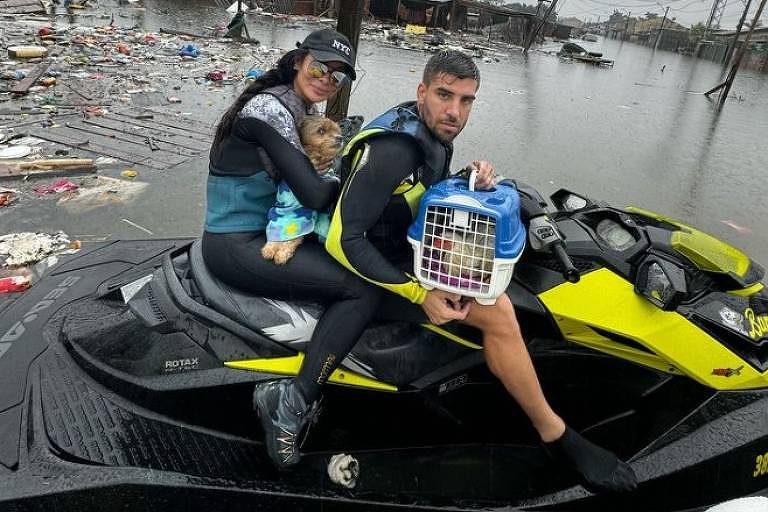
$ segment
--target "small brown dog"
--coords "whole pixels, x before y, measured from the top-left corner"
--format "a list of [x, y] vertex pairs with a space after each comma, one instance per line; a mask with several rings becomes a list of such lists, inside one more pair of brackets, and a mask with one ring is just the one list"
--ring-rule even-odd
[[[306, 116], [299, 128], [300, 139], [305, 152], [319, 174], [325, 174], [329, 169], [319, 169], [319, 165], [326, 164], [337, 156], [342, 147], [343, 139], [339, 125], [330, 119], [319, 115]], [[293, 255], [297, 247], [302, 243], [305, 233], [299, 232], [296, 237], [288, 239], [268, 240], [261, 250], [261, 254], [265, 259], [270, 260], [279, 265], [285, 264]], [[292, 204], [299, 205], [293, 196]], [[271, 231], [268, 225], [268, 236]], [[285, 183], [280, 183], [279, 189]], [[280, 209], [286, 209], [283, 204]]]

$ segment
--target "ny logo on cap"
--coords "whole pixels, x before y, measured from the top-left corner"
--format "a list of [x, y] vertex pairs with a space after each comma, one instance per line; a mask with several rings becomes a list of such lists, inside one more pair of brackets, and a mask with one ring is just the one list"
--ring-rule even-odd
[[342, 43], [335, 39], [334, 38], [332, 45], [332, 47], [340, 51], [349, 56], [351, 51], [350, 47]]

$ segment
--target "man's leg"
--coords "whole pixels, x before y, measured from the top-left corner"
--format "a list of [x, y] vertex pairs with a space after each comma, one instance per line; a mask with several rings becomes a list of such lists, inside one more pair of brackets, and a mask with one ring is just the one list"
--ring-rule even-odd
[[545, 398], [517, 322], [513, 305], [505, 293], [491, 307], [473, 303], [465, 322], [482, 330], [486, 361], [491, 371], [501, 382], [527, 415], [536, 429], [550, 454], [555, 458], [566, 461], [582, 478], [585, 485], [592, 491], [627, 491], [636, 488], [636, 478], [631, 467], [606, 450], [591, 443], [566, 426], [564, 422], [552, 409]]
[[551, 408], [544, 395], [520, 330], [512, 304], [508, 296], [504, 293], [493, 306], [484, 306], [474, 302], [464, 323], [477, 327], [483, 332], [483, 339], [486, 361], [490, 370], [501, 382], [527, 415], [544, 442], [551, 442], [561, 437], [565, 429], [565, 423]]

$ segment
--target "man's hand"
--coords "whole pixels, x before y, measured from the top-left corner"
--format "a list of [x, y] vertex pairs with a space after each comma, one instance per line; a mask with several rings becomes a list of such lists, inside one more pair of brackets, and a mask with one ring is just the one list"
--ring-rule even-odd
[[489, 161], [483, 160], [475, 160], [468, 167], [477, 171], [477, 175], [475, 183], [475, 188], [481, 190], [485, 190], [493, 188], [495, 184], [494, 179], [496, 175], [493, 166]]
[[464, 320], [468, 313], [471, 305], [470, 303], [460, 304], [461, 295], [440, 290], [434, 289], [428, 291], [425, 300], [421, 305], [432, 324], [441, 325], [452, 320]]

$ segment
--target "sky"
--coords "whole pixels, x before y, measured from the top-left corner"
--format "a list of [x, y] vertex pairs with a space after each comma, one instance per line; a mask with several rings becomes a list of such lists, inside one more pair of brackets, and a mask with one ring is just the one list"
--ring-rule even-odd
[[[598, 15], [603, 22], [616, 9], [626, 13], [631, 11], [633, 17], [643, 15], [647, 12], [655, 12], [662, 16], [666, 7], [670, 6], [669, 17], [674, 18], [676, 22], [687, 27], [700, 21], [706, 24], [714, 0], [659, 0], [657, 4], [655, 0], [558, 0], [557, 9], [561, 18], [574, 16], [584, 21], [597, 21]], [[721, 21], [721, 29], [735, 29], [745, 5], [745, 0], [728, 0]], [[750, 9], [748, 19], [752, 18], [759, 4], [759, 0], [753, 0]], [[762, 18], [764, 26], [768, 20], [764, 11]]]

